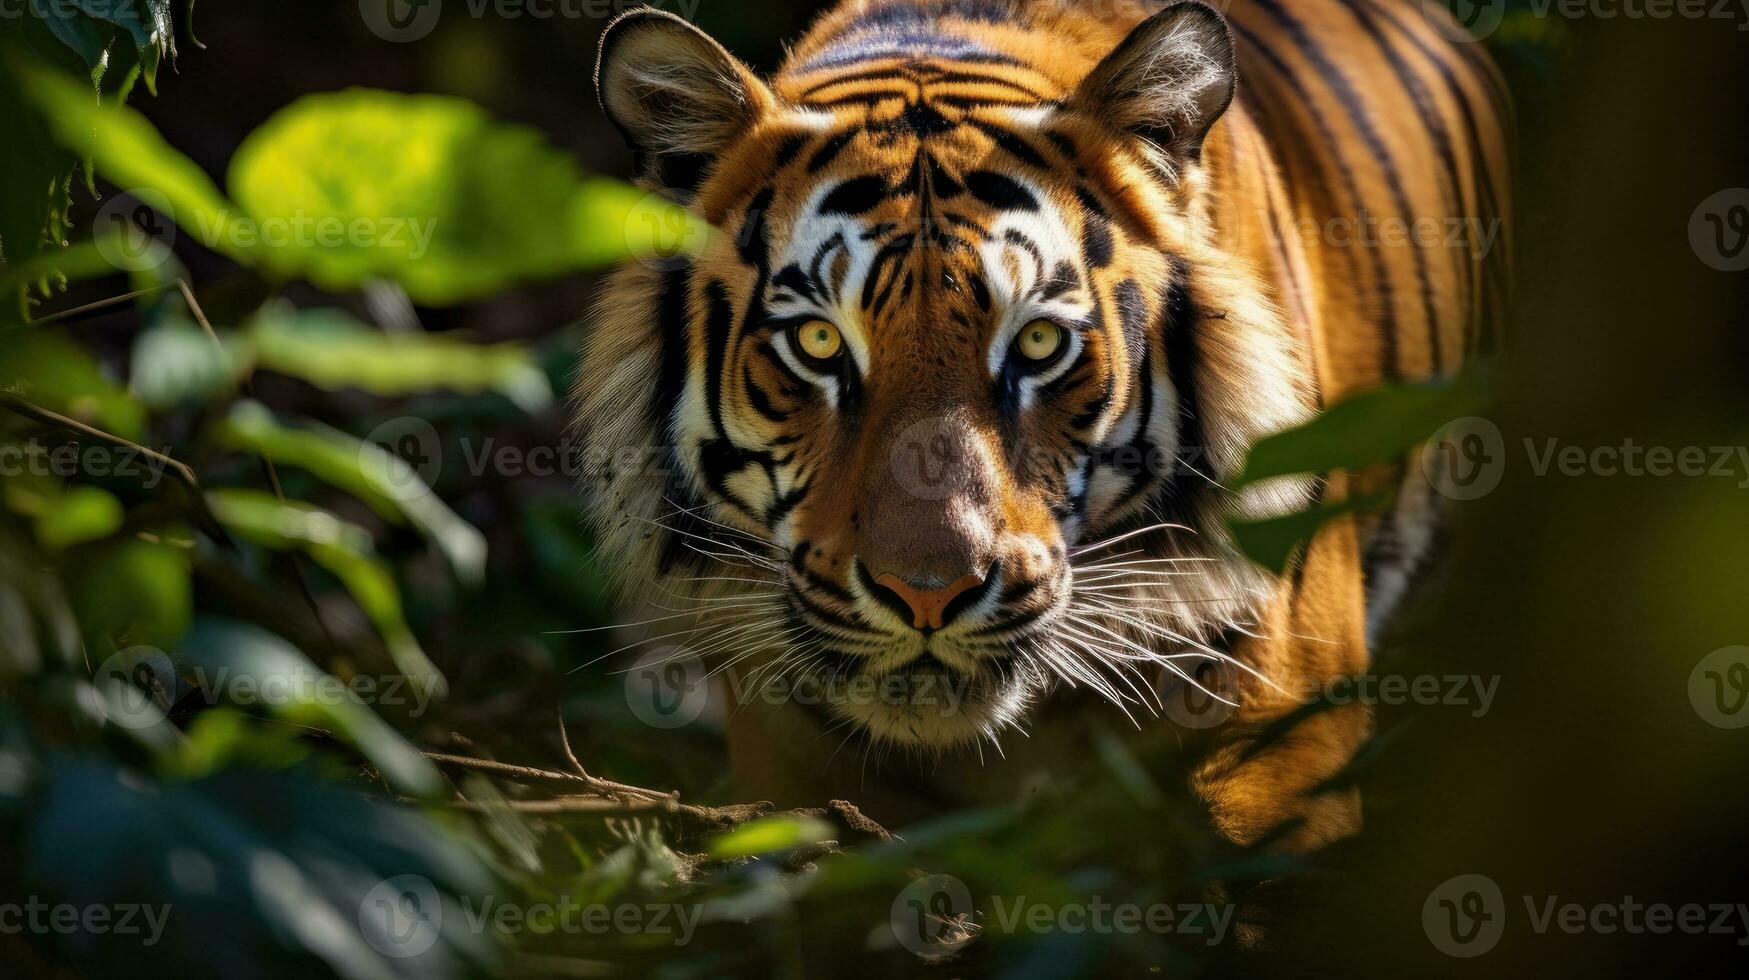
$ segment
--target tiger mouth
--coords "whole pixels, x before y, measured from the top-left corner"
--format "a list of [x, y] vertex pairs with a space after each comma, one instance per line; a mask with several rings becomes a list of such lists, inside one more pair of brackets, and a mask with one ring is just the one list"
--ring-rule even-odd
[[829, 714], [855, 724], [869, 740], [916, 747], [943, 748], [994, 738], [1004, 728], [1015, 724], [1039, 693], [1039, 683], [1028, 671], [981, 666], [971, 672], [950, 666], [928, 650], [906, 663], [888, 670], [870, 669], [867, 661], [843, 656], [821, 673], [822, 703]]

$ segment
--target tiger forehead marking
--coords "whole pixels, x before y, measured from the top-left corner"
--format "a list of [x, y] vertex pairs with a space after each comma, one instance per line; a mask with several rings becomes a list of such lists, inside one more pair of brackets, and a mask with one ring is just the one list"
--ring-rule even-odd
[[[1161, 680], [1201, 687], [1197, 666], [1305, 663], [1309, 654], [1255, 632], [1263, 623], [1309, 637], [1345, 620], [1345, 599], [1392, 563], [1361, 564], [1340, 541], [1415, 562], [1408, 505], [1364, 541], [1359, 532], [1306, 555], [1317, 572], [1284, 580], [1240, 557], [1226, 532], [1228, 517], [1266, 518], [1317, 500], [1322, 480], [1289, 476], [1239, 493], [1226, 489], [1250, 442], [1303, 421], [1325, 395], [1455, 361], [1488, 270], [1442, 264], [1443, 255], [1314, 252], [1282, 232], [1302, 221], [1413, 207], [1439, 214], [1462, 205], [1464, 174], [1490, 175], [1465, 57], [1395, 7], [1408, 0], [1251, 0], [1234, 6], [1231, 21], [1197, 1], [850, 0], [824, 15], [768, 83], [714, 41], [670, 14], [635, 12], [603, 33], [597, 80], [603, 106], [637, 152], [645, 186], [680, 190], [716, 230], [700, 253], [666, 269], [630, 265], [604, 291], [578, 384], [581, 432], [590, 459], [653, 446], [655, 467], [610, 466], [594, 480], [591, 509], [605, 551], [635, 585], [717, 601], [730, 618], [720, 631], [700, 628], [733, 670], [953, 687], [952, 712], [833, 695], [813, 711], [857, 725], [868, 739], [943, 750], [995, 737], [1062, 685], [1146, 707]], [[1383, 116], [1406, 99], [1422, 107], [1462, 102], [1436, 135]], [[1463, 172], [1428, 177], [1435, 160], [1465, 157]], [[1378, 61], [1348, 56], [1357, 44], [1389, 48]], [[1302, 622], [1295, 603], [1314, 596], [1320, 611]]]
[[[898, 140], [871, 136], [868, 126], [853, 123], [835, 169], [803, 175], [780, 171], [779, 180], [799, 175], [803, 186], [773, 208], [774, 224], [788, 227], [788, 234], [774, 246], [766, 300], [769, 313], [780, 316], [818, 315], [838, 319], [853, 335], [859, 362], [867, 369], [874, 345], [930, 347], [935, 341], [983, 340], [992, 353], [987, 366], [994, 376], [1001, 343], [1031, 318], [1050, 317], [1087, 324], [1096, 313], [1097, 290], [1088, 259], [1103, 254], [1097, 242], [1110, 235], [1073, 195], [1056, 195], [1041, 184], [1053, 176], [1049, 170], [1011, 175], [991, 170], [997, 144], [964, 125]], [[835, 133], [821, 138], [829, 146], [843, 137]], [[1086, 246], [1082, 226], [1097, 244]], [[981, 326], [984, 336], [963, 336]]]

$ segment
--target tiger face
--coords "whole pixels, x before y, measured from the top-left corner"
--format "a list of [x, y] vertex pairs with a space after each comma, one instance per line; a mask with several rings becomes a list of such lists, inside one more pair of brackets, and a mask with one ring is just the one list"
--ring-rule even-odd
[[[676, 582], [738, 577], [694, 560], [709, 555], [748, 568], [737, 593], [771, 602], [765, 631], [740, 625], [775, 670], [822, 679], [828, 713], [863, 726], [873, 739], [937, 748], [992, 737], [1058, 684], [1089, 688], [1121, 703], [1160, 666], [1160, 642], [1199, 645], [1267, 587], [1226, 545], [1220, 519], [1236, 502], [1218, 486], [1253, 434], [1300, 418], [1308, 401], [1290, 338], [1247, 269], [1207, 245], [1198, 149], [1233, 95], [1232, 47], [1220, 16], [1195, 3], [1153, 17], [1080, 79], [990, 62], [973, 71], [902, 59], [876, 72], [840, 69], [831, 50], [801, 52], [772, 88], [679, 18], [646, 11], [620, 19], [604, 35], [598, 79], [605, 109], [642, 155], [650, 184], [694, 183], [693, 206], [719, 230], [684, 269], [623, 271], [599, 317], [581, 388], [585, 439], [612, 445], [656, 438], [672, 472], [605, 475], [596, 519], [644, 577]], [[1153, 605], [1112, 614], [1117, 590], [1147, 593]], [[655, 323], [622, 322], [637, 309]]]

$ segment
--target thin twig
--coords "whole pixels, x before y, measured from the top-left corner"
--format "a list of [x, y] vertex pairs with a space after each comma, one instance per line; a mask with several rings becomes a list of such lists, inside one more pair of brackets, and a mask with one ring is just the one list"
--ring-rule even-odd
[[[342, 649], [328, 626], [297, 554], [293, 553], [285, 558], [291, 568], [303, 599], [329, 648], [336, 650]], [[220, 353], [224, 352], [223, 344], [186, 279], [180, 277], [174, 281], [197, 323]], [[256, 454], [276, 500], [283, 505], [287, 500], [275, 464], [266, 454]], [[241, 389], [252, 400], [255, 396], [251, 379], [246, 376], [241, 379]]]
[[25, 326], [33, 326], [43, 325], [112, 306], [169, 288], [171, 284], [162, 283], [157, 285], [151, 286], [65, 310], [46, 316], [30, 320]]
[[[562, 814], [611, 815], [657, 814], [684, 820], [701, 827], [716, 829], [732, 827], [756, 819], [776, 815], [770, 802], [707, 806], [682, 802], [677, 793], [663, 793], [596, 777], [444, 753], [426, 752], [425, 757], [441, 765], [527, 784], [562, 786], [584, 790], [546, 799], [487, 801], [456, 800], [448, 805], [473, 812], [505, 808], [518, 813], [555, 815]], [[853, 833], [890, 840], [891, 834], [849, 802], [834, 799], [828, 807], [790, 810], [781, 813], [809, 817], [834, 816]]]
[[199, 495], [200, 485], [192, 469], [182, 462], [121, 437], [31, 403], [9, 392], [0, 391], [0, 404], [16, 414], [55, 427], [69, 430], [136, 453], [168, 470], [190, 489]]

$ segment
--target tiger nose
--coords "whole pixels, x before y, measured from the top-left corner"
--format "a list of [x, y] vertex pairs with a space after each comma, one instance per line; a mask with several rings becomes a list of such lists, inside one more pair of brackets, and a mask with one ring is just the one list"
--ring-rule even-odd
[[986, 583], [986, 575], [979, 573], [969, 573], [944, 586], [933, 588], [920, 588], [889, 572], [875, 577], [872, 582], [874, 597], [903, 614], [906, 610], [911, 614], [913, 627], [925, 631], [938, 630], [961, 611], [972, 604]]

